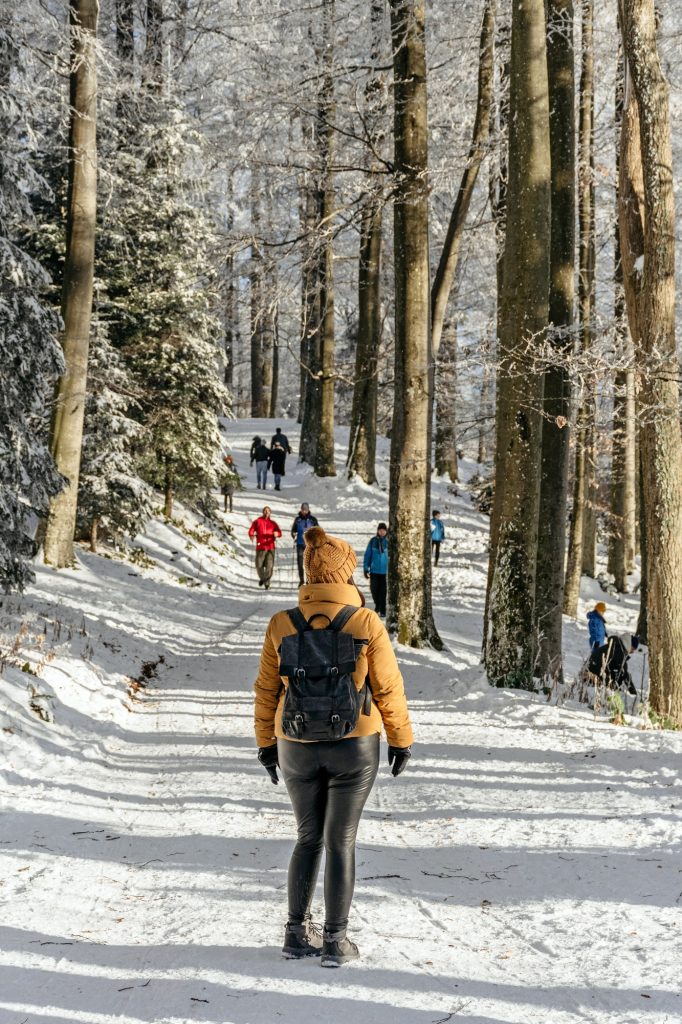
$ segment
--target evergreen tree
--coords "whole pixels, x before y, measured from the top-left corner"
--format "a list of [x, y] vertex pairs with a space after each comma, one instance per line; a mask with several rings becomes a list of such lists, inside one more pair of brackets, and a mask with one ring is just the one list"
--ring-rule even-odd
[[140, 396], [139, 417], [145, 429], [144, 453], [139, 464], [144, 479], [165, 491], [165, 513], [171, 515], [174, 494], [193, 501], [215, 484], [221, 445], [216, 413], [226, 411], [230, 401], [219, 371], [222, 336], [213, 277], [208, 270], [215, 241], [213, 227], [198, 207], [196, 191], [189, 174], [193, 159], [199, 157], [199, 139], [183, 111], [172, 100], [150, 95], [142, 103], [143, 120], [132, 143], [118, 153], [118, 194], [112, 206], [101, 273], [107, 282], [111, 303], [112, 342], [122, 351]]
[[45, 515], [50, 498], [58, 493], [63, 485], [47, 446], [44, 416], [56, 377], [63, 370], [63, 359], [56, 338], [57, 318], [44, 303], [43, 294], [48, 281], [45, 271], [21, 246], [19, 237], [33, 216], [27, 194], [44, 188], [31, 163], [27, 127], [12, 80], [19, 54], [9, 32], [8, 11], [0, 15], [0, 134], [4, 143], [0, 149], [0, 361], [3, 377], [0, 393], [0, 585], [4, 590], [21, 589], [34, 578], [29, 561], [34, 553], [34, 517]]
[[89, 354], [88, 381], [78, 497], [78, 526], [82, 535], [90, 536], [92, 550], [96, 552], [99, 529], [103, 529], [112, 534], [122, 533], [132, 538], [143, 529], [152, 511], [150, 488], [139, 478], [135, 455], [136, 443], [141, 441], [142, 425], [130, 417], [139, 405], [131, 399], [131, 381], [121, 356], [111, 345], [104, 325], [97, 320]]

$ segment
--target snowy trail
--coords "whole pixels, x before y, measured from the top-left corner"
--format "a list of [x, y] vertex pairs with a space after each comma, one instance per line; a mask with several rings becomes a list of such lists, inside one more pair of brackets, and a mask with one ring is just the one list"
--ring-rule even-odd
[[[255, 585], [245, 527], [266, 498], [286, 535], [301, 499], [309, 500], [324, 527], [353, 541], [360, 556], [377, 520], [386, 516], [386, 495], [377, 488], [310, 480], [305, 471], [291, 464], [282, 492], [238, 494], [232, 522], [239, 542], [220, 552], [170, 526], [154, 523], [143, 545], [157, 565], [142, 569], [83, 553], [80, 570], [57, 575], [41, 568], [36, 588], [2, 612], [54, 638], [57, 654], [40, 675], [55, 696], [55, 722], [47, 725], [26, 710], [26, 674], [10, 666], [0, 708], [3, 739], [0, 844], [0, 1024], [263, 1024], [336, 1020], [351, 1014], [359, 1024], [579, 1024], [677, 1024], [682, 1017], [679, 977], [682, 892], [682, 737], [613, 727], [577, 707], [557, 709], [527, 694], [493, 691], [481, 684], [478, 663], [487, 524], [464, 499], [436, 490], [449, 533], [436, 580], [437, 615], [449, 652], [399, 651], [418, 739], [409, 770], [394, 781], [383, 766], [360, 829], [353, 925], [363, 956], [361, 962], [337, 972], [279, 959], [293, 821], [284, 785], [273, 787], [255, 759], [250, 692], [265, 624], [274, 610], [295, 603], [290, 547], [281, 552], [274, 588], [265, 595]], [[242, 421], [229, 427], [238, 466], [246, 472], [251, 434], [267, 424]], [[127, 693], [132, 678], [145, 684]], [[285, 425], [295, 448], [295, 426]]]

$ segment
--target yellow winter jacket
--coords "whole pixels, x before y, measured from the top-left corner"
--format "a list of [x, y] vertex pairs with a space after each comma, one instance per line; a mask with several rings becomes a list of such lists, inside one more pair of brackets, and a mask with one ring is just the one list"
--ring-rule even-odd
[[[299, 607], [308, 621], [316, 613], [322, 613], [332, 620], [345, 604], [359, 608], [343, 628], [356, 638], [368, 640], [358, 659], [353, 677], [358, 691], [362, 688], [369, 671], [372, 694], [371, 715], [360, 714], [357, 728], [345, 738], [380, 733], [383, 725], [389, 745], [406, 747], [412, 744], [413, 738], [402, 678], [390, 640], [382, 622], [375, 612], [362, 606], [360, 594], [355, 585], [334, 583], [316, 583], [299, 587]], [[297, 632], [285, 611], [280, 611], [273, 616], [267, 628], [262, 650], [258, 675], [254, 685], [255, 697], [255, 731], [258, 747], [272, 746], [277, 738], [285, 738], [281, 725], [282, 708], [287, 680], [280, 676], [278, 650], [283, 637]], [[320, 619], [313, 621], [313, 628], [324, 628], [326, 621]]]

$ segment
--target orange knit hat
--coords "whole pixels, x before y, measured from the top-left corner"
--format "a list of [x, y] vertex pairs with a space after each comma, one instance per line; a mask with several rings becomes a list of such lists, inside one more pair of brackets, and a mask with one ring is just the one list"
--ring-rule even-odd
[[602, 615], [606, 612], [606, 604], [603, 602], [597, 602], [594, 609]]
[[348, 583], [357, 564], [356, 554], [349, 544], [341, 539], [327, 535], [321, 527], [315, 525], [304, 533], [305, 548], [304, 555], [304, 565], [308, 583]]

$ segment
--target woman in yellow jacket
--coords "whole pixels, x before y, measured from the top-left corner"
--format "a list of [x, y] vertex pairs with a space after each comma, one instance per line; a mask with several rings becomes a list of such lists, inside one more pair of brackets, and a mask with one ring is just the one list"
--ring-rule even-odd
[[[260, 760], [275, 784], [278, 780], [277, 766], [282, 772], [297, 820], [298, 838], [289, 866], [288, 881], [289, 912], [282, 955], [289, 957], [321, 956], [322, 966], [338, 966], [358, 956], [358, 947], [347, 938], [346, 932], [355, 879], [355, 843], [360, 817], [378, 770], [381, 726], [386, 730], [393, 777], [402, 773], [408, 761], [413, 737], [401, 674], [387, 633], [377, 614], [364, 607], [364, 601], [352, 578], [356, 563], [355, 551], [345, 541], [329, 536], [318, 526], [305, 532], [304, 566], [308, 583], [299, 589], [299, 609], [314, 629], [322, 626], [348, 605], [358, 609], [342, 628], [362, 643], [352, 679], [360, 692], [369, 673], [372, 699], [370, 713], [359, 715], [357, 727], [341, 740], [301, 741], [285, 737], [281, 722], [287, 679], [280, 675], [279, 649], [284, 637], [297, 633], [286, 611], [275, 614], [268, 624], [255, 685], [255, 730]], [[323, 845], [326, 852], [324, 888], [325, 922], [323, 933], [311, 922], [310, 911]]]

